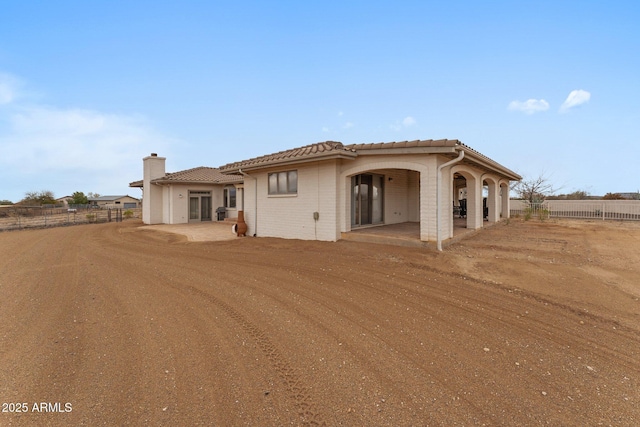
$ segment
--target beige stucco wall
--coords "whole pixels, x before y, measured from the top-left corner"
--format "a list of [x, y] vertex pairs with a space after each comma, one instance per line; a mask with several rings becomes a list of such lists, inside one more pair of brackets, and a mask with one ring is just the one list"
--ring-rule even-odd
[[[298, 165], [294, 167], [274, 168], [250, 175], [258, 180], [245, 176], [244, 185], [244, 203], [245, 221], [248, 226], [247, 236], [256, 234], [256, 218], [257, 220], [257, 235], [263, 237], [272, 237], [311, 240], [335, 241], [340, 237], [337, 228], [337, 201], [335, 196], [337, 181], [337, 166], [336, 161], [325, 161]], [[298, 174], [298, 190], [296, 195], [268, 195], [268, 176], [270, 172], [297, 170]], [[318, 212], [319, 219], [314, 221], [314, 212]], [[256, 216], [256, 187], [258, 208]]]
[[[169, 224], [181, 224], [189, 222], [189, 195], [190, 191], [209, 191], [212, 199], [212, 219], [214, 222], [217, 218], [216, 213], [217, 208], [223, 206], [223, 185], [206, 185], [184, 184], [163, 185], [164, 190], [163, 195], [165, 203], [163, 205], [163, 222]], [[233, 218], [237, 217], [237, 209], [228, 209], [227, 214], [228, 218]]]

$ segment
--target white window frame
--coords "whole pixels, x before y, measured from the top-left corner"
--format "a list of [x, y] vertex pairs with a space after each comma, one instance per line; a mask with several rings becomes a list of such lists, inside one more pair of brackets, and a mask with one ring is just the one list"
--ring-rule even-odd
[[[235, 209], [237, 206], [237, 195], [238, 193], [236, 187], [232, 185], [226, 185], [223, 189], [223, 199], [224, 197], [223, 203], [224, 207], [230, 209]], [[233, 201], [233, 206], [231, 202], [232, 201], [231, 194], [232, 190], [234, 192]]]

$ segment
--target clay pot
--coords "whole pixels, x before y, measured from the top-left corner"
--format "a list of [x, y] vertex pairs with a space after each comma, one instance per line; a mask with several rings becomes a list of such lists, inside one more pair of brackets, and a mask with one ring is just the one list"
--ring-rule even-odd
[[238, 211], [238, 216], [236, 225], [237, 235], [238, 237], [242, 236], [246, 236], [246, 234], [248, 227], [245, 221], [244, 220], [244, 212], [242, 211]]

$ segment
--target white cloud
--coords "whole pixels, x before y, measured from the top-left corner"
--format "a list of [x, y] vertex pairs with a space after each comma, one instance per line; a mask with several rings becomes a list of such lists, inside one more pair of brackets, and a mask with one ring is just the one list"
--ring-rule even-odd
[[0, 105], [9, 104], [15, 100], [17, 96], [18, 92], [19, 82], [16, 78], [8, 74], [0, 73]]
[[537, 112], [545, 111], [549, 109], [549, 103], [543, 99], [538, 100], [534, 99], [530, 99], [524, 102], [520, 101], [512, 101], [508, 106], [508, 110], [515, 111], [520, 111], [525, 113], [529, 115], [533, 114]]
[[4, 184], [2, 197], [15, 201], [20, 200], [26, 192], [43, 189], [52, 190], [58, 197], [76, 191], [91, 191], [103, 194], [127, 194], [138, 195], [138, 189], [127, 188], [129, 183], [142, 178], [142, 158], [150, 152], [160, 152], [170, 156], [170, 147], [175, 142], [160, 134], [143, 117], [132, 117], [75, 109], [66, 110], [47, 107], [29, 107], [0, 118], [10, 126], [0, 134], [0, 178]]
[[330, 130], [329, 128], [325, 126], [325, 127], [322, 128], [322, 131], [325, 132], [329, 132]]
[[0, 136], [0, 144], [3, 148], [3, 155], [0, 161], [10, 167], [17, 166], [24, 172], [67, 170], [100, 172], [98, 171], [118, 171], [125, 167], [140, 168], [141, 153], [154, 151], [167, 146], [169, 142], [167, 138], [157, 134], [143, 118], [100, 113], [95, 111], [76, 109], [60, 109], [39, 106], [20, 109], [9, 116], [10, 130], [9, 134]]
[[416, 124], [416, 120], [411, 116], [408, 116], [401, 121], [397, 121], [393, 124], [390, 125], [390, 128], [396, 131], [398, 131]]
[[353, 127], [355, 125], [351, 122], [347, 122], [342, 126], [344, 129], [348, 129]]
[[402, 124], [406, 127], [408, 127], [413, 125], [417, 122], [416, 121], [413, 117], [409, 116], [404, 119], [403, 118]]
[[560, 113], [565, 113], [570, 109], [579, 105], [586, 103], [590, 100], [591, 94], [587, 91], [579, 89], [579, 90], [572, 90], [566, 99], [559, 109]]
[[137, 191], [128, 188], [128, 183], [140, 179], [142, 174], [142, 158], [152, 152], [161, 152], [167, 156], [171, 156], [171, 147], [178, 142], [157, 131], [154, 125], [142, 116], [105, 113], [101, 111], [76, 108], [61, 108], [34, 103], [34, 96], [25, 96], [20, 78], [0, 72], [0, 179], [3, 183], [1, 198], [17, 201], [28, 191], [43, 189], [52, 190], [58, 195], [74, 191], [92, 191], [104, 194], [120, 194]]

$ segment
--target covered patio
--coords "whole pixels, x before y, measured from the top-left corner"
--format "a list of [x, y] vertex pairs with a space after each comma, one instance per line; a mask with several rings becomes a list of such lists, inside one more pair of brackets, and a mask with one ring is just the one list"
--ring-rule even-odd
[[[345, 240], [369, 243], [385, 244], [412, 247], [426, 247], [435, 248], [436, 242], [426, 242], [420, 240], [420, 222], [406, 222], [404, 223], [372, 226], [353, 229], [351, 231], [341, 233], [341, 238]], [[470, 236], [482, 229], [471, 229], [467, 228], [466, 218], [456, 218], [452, 219], [454, 224], [453, 231], [453, 237], [442, 242], [444, 247]]]

